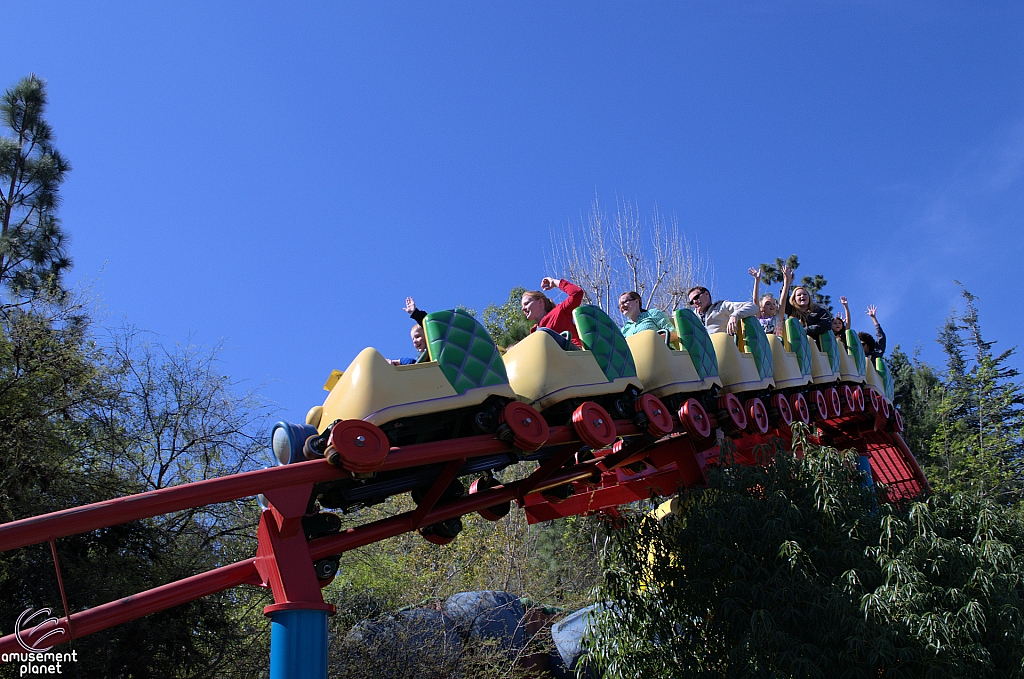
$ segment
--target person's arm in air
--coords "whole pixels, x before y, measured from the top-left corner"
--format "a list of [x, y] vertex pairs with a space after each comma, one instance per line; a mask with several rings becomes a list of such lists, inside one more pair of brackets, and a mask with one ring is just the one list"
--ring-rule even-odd
[[780, 296], [780, 302], [776, 313], [775, 334], [782, 336], [785, 322], [785, 312], [791, 285], [795, 275], [793, 270], [784, 265], [782, 268], [783, 284]]
[[407, 312], [414, 321], [423, 327], [423, 320], [427, 314], [427, 312], [417, 308], [413, 297], [408, 296], [406, 300], [406, 306], [402, 309]]
[[840, 302], [844, 310], [844, 319], [843, 317], [844, 324], [847, 330], [852, 329], [851, 322], [852, 319], [847, 299], [844, 295], [840, 297]]
[[546, 277], [542, 280], [541, 289], [546, 291], [557, 287], [567, 295], [567, 298], [555, 307], [566, 312], [570, 312], [581, 305], [584, 297], [584, 291], [573, 283], [565, 279], [559, 279]]
[[876, 349], [876, 357], [880, 357], [884, 354], [886, 346], [886, 336], [876, 317], [877, 307], [874, 305], [869, 305], [867, 313], [871, 318], [875, 327]]
[[748, 272], [754, 279], [752, 298], [753, 304], [758, 305], [759, 303], [759, 286], [762, 273], [760, 269], [761, 268], [753, 267], [748, 268]]

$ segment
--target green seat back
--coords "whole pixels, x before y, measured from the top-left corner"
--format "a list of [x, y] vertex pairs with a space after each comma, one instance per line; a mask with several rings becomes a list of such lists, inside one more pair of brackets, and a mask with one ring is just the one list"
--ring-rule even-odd
[[875, 364], [876, 370], [882, 381], [885, 392], [885, 397], [891, 402], [894, 400], [894, 382], [886, 364], [882, 358], [875, 358]]
[[746, 317], [740, 320], [743, 324], [745, 350], [753, 356], [760, 378], [764, 379], [773, 376], [773, 358], [771, 346], [763, 328], [758, 320], [754, 317]]
[[847, 348], [849, 353], [853, 359], [859, 375], [863, 376], [866, 375], [866, 358], [859, 338], [854, 330], [846, 330]]
[[425, 335], [431, 360], [437, 361], [443, 373], [457, 393], [461, 394], [470, 389], [509, 383], [503, 361], [494, 343], [483, 326], [462, 309], [431, 312], [424, 319]]
[[719, 368], [713, 344], [705, 327], [698, 316], [691, 309], [682, 309], [674, 311], [674, 318], [680, 343], [689, 355], [696, 371], [701, 379], [719, 376]]
[[796, 355], [802, 376], [808, 376], [812, 375], [812, 360], [808, 338], [804, 329], [796, 318], [787, 318], [785, 322], [785, 328], [786, 334], [789, 344], [789, 349]]
[[823, 353], [827, 356], [832, 373], [838, 372], [840, 367], [839, 343], [834, 333], [830, 330], [819, 335], [819, 344]]
[[573, 315], [581, 341], [586, 349], [591, 351], [609, 381], [622, 377], [636, 377], [636, 370], [634, 361], [628, 345], [619, 328], [598, 306], [584, 305], [574, 310]]

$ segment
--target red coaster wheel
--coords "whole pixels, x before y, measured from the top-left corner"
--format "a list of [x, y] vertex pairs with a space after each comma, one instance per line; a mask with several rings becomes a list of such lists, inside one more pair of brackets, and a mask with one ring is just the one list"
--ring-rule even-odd
[[887, 421], [889, 419], [891, 412], [889, 403], [883, 398], [880, 398], [880, 412]]
[[739, 400], [735, 395], [730, 393], [719, 397], [718, 401], [719, 409], [718, 417], [719, 423], [728, 433], [732, 434], [740, 432], [746, 429], [747, 425], [747, 417]]
[[844, 414], [848, 414], [857, 412], [857, 401], [856, 396], [852, 387], [848, 385], [843, 385], [841, 389], [841, 394], [842, 411]]
[[[382, 466], [390, 449], [390, 442], [385, 434], [373, 424], [360, 420], [343, 420], [333, 426], [329, 435], [327, 457], [332, 463], [356, 474], [364, 474], [373, 473]], [[331, 454], [332, 449], [335, 454]]]
[[747, 400], [745, 404], [746, 413], [749, 414], [747, 430], [751, 433], [756, 434], [766, 434], [769, 429], [769, 422], [767, 409], [761, 399], [756, 397]]
[[856, 401], [856, 412], [863, 412], [865, 409], [865, 399], [863, 387], [859, 386], [854, 387], [853, 390]]
[[[495, 521], [499, 520], [508, 514], [511, 509], [511, 500], [488, 508], [477, 511], [480, 516], [489, 521]], [[472, 495], [500, 484], [492, 477], [488, 476], [484, 476], [473, 481], [469, 488], [469, 494]]]
[[707, 438], [711, 433], [711, 425], [710, 420], [705, 410], [696, 399], [691, 398], [682, 404], [679, 411], [679, 418], [684, 430], [693, 438], [698, 439]]
[[895, 407], [892, 408], [893, 418], [893, 429], [896, 433], [900, 433], [904, 431], [904, 426], [901, 414]]
[[636, 409], [638, 413], [643, 413], [647, 419], [647, 433], [658, 438], [668, 435], [674, 430], [674, 425], [668, 408], [656, 397], [651, 394], [643, 394], [636, 400]]
[[550, 435], [548, 424], [536, 410], [527, 404], [517, 401], [511, 401], [504, 409], [499, 419], [500, 422], [508, 426], [513, 436], [513, 444], [518, 448], [525, 451], [535, 451], [542, 447]]
[[820, 390], [816, 390], [810, 393], [812, 419], [815, 421], [823, 421], [828, 419], [828, 407], [825, 395]]
[[602, 449], [612, 444], [616, 438], [616, 432], [614, 423], [606, 410], [596, 403], [591, 401], [586, 401], [575, 410], [572, 419], [576, 430], [582, 441], [595, 450]]
[[866, 406], [867, 413], [876, 413], [882, 411], [882, 404], [883, 400], [876, 390], [872, 388], [869, 388], [868, 393], [868, 400]]
[[832, 387], [825, 390], [824, 394], [826, 398], [827, 405], [830, 418], [835, 418], [840, 416], [841, 412], [841, 401], [839, 393], [837, 389]]
[[464, 528], [460, 518], [453, 518], [438, 523], [429, 525], [418, 529], [419, 534], [429, 542], [438, 545], [445, 545], [451, 543], [458, 534]]
[[790, 398], [790, 403], [794, 417], [794, 421], [798, 420], [804, 424], [810, 424], [811, 420], [811, 415], [809, 406], [805, 397], [802, 393], [793, 393]]
[[789, 402], [783, 394], [778, 393], [771, 395], [770, 402], [771, 406], [775, 409], [778, 414], [778, 420], [777, 424], [780, 429], [788, 429], [792, 424], [794, 416], [792, 409]]

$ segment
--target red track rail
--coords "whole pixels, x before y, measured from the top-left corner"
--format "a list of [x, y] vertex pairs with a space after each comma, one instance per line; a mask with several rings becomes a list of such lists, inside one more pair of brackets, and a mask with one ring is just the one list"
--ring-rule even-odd
[[[654, 441], [629, 421], [615, 421], [615, 432], [629, 438], [580, 463], [572, 463], [581, 438], [572, 426], [552, 427], [544, 446], [555, 451], [527, 478], [439, 504], [443, 490], [468, 458], [513, 452], [512, 445], [490, 435], [390, 449], [379, 471], [392, 471], [443, 463], [447, 464], [417, 509], [307, 542], [299, 526], [314, 484], [348, 478], [351, 474], [320, 459], [167, 488], [21, 520], [0, 526], [0, 551], [5, 551], [186, 509], [265, 494], [273, 506], [261, 518], [257, 556], [63, 617], [59, 624], [66, 631], [46, 641], [59, 644], [236, 586], [246, 584], [273, 589], [277, 603], [269, 608], [290, 606], [325, 607], [311, 566], [315, 561], [437, 523], [514, 501], [524, 508], [530, 523], [601, 511], [641, 499], [672, 494], [681, 487], [704, 483], [705, 457], [715, 458], [714, 438], [694, 439], [678, 432]], [[885, 421], [866, 413], [847, 413], [819, 425], [836, 441], [846, 442], [871, 458], [874, 480], [888, 485], [890, 501], [899, 501], [929, 490], [919, 466], [897, 432], [887, 430]], [[763, 435], [741, 435], [736, 459], [753, 459], [752, 449], [779, 431]], [[576, 493], [562, 502], [544, 492], [571, 484]], [[0, 638], [0, 653], [21, 652], [13, 634]], [[53, 627], [38, 630], [40, 636]]]

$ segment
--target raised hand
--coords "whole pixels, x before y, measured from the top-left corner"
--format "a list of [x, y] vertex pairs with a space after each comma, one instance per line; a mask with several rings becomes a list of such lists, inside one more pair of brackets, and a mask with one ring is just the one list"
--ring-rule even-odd
[[877, 307], [874, 305], [869, 305], [866, 313], [874, 320], [878, 320], [874, 317], [876, 317]]
[[759, 280], [762, 276], [762, 272], [759, 267], [749, 267], [748, 270], [748, 274], [755, 278]]
[[541, 290], [549, 290], [558, 287], [559, 279], [549, 277], [545, 277], [541, 283]]
[[413, 297], [409, 296], [406, 299], [406, 304], [403, 310], [411, 315], [417, 308]]
[[844, 296], [840, 296], [840, 302], [842, 305], [846, 305], [848, 302], [847, 298]]
[[795, 270], [788, 267], [784, 265], [782, 268], [782, 275], [791, 282], [792, 282], [795, 276]]

